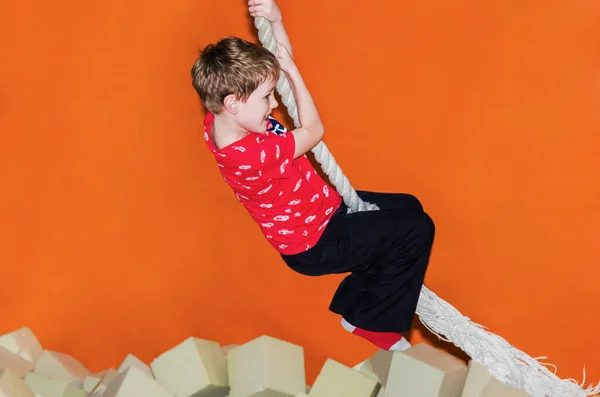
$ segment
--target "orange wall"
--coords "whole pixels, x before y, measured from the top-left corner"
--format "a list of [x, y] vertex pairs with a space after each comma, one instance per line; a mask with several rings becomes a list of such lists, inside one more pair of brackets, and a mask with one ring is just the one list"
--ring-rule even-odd
[[[352, 365], [375, 349], [343, 330], [327, 306], [341, 276], [312, 279], [289, 271], [223, 182], [201, 138], [202, 111], [187, 74], [199, 47], [226, 34], [255, 38], [243, 1], [120, 2], [22, 1], [5, 5], [0, 18], [0, 189], [0, 260], [2, 264], [0, 333], [28, 324], [47, 348], [74, 354], [93, 371], [116, 365], [129, 351], [148, 361], [190, 335], [230, 344], [269, 334], [305, 346], [310, 382], [327, 356]], [[419, 196], [437, 223], [437, 239], [426, 282], [431, 289], [461, 311], [533, 356], [549, 356], [548, 361], [559, 366], [559, 377], [580, 379], [586, 364], [590, 380], [600, 380], [599, 291], [600, 163], [597, 158], [600, 147], [598, 21], [600, 10], [597, 0], [573, 0], [528, 2], [480, 1], [381, 2], [348, 6], [348, 1], [281, 1], [297, 59], [327, 125], [326, 142], [355, 188], [413, 193]]]

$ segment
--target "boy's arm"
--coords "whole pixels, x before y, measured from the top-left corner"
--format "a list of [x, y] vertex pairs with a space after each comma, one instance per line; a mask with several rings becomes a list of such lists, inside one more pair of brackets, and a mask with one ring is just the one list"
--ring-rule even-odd
[[273, 30], [274, 35], [276, 39], [276, 41], [284, 45], [291, 56], [293, 56], [291, 45], [290, 41], [284, 26], [282, 20], [278, 20], [280, 21], [271, 22]]
[[277, 56], [281, 66], [282, 70], [286, 73], [295, 98], [298, 111], [298, 115], [301, 127], [295, 129], [290, 132], [294, 135], [295, 145], [294, 159], [308, 152], [322, 140], [324, 133], [324, 127], [316, 106], [310, 93], [300, 73], [291, 56], [282, 43], [278, 43], [279, 50]]
[[290, 41], [284, 26], [283, 21], [282, 14], [275, 0], [249, 0], [248, 2], [250, 15], [254, 17], [263, 17], [268, 20], [271, 24], [276, 41], [284, 45], [291, 56], [293, 55]]

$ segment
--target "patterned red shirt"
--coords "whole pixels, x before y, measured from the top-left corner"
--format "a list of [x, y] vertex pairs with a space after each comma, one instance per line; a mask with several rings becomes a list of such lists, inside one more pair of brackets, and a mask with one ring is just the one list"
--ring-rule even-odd
[[329, 186], [316, 172], [306, 155], [293, 159], [295, 150], [295, 140], [293, 135], [274, 119], [269, 117], [267, 131], [263, 133], [250, 133], [241, 139], [221, 149], [216, 148], [210, 136], [214, 115], [208, 111], [204, 121], [204, 139], [215, 157], [224, 180], [229, 184], [238, 199], [257, 223], [268, 241], [282, 254], [292, 255], [309, 249], [315, 245], [334, 212], [343, 201], [337, 191]]

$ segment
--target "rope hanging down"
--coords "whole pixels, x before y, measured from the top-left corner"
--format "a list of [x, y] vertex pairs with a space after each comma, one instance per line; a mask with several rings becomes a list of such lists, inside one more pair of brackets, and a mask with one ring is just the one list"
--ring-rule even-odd
[[[594, 388], [581, 389], [585, 382], [585, 368], [583, 381], [580, 386], [572, 379], [563, 380], [557, 377], [555, 373], [548, 370], [544, 364], [515, 348], [502, 338], [484, 330], [484, 327], [471, 321], [452, 306], [423, 286], [421, 292], [416, 312], [424, 326], [440, 339], [452, 343], [468, 354], [471, 359], [486, 366], [492, 375], [507, 385], [524, 390], [533, 397], [586, 397], [600, 392], [600, 383]], [[362, 201], [322, 141], [311, 150], [341, 196], [351, 212], [379, 209], [376, 205]], [[282, 71], [277, 84], [277, 90], [296, 127], [300, 127], [296, 103], [288, 80]], [[254, 23], [258, 31], [258, 36], [263, 46], [273, 53], [277, 54], [277, 43], [270, 23], [262, 17], [256, 17]]]

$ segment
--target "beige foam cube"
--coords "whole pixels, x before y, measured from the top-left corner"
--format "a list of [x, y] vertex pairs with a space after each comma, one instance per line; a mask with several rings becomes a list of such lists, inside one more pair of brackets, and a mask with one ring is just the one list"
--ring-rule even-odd
[[468, 370], [466, 379], [464, 387], [462, 392], [461, 397], [480, 397], [487, 384], [491, 381], [492, 377], [488, 370], [484, 365], [473, 360], [470, 360], [468, 364]]
[[29, 361], [35, 363], [42, 354], [43, 348], [35, 335], [28, 327], [24, 327], [1, 336], [0, 337], [0, 347], [2, 347], [13, 353], [17, 354], [24, 359]]
[[379, 377], [373, 370], [369, 361], [367, 359], [353, 367], [353, 369], [379, 382], [381, 386], [376, 396], [377, 397], [385, 397], [385, 386], [381, 382]]
[[470, 360], [468, 366], [468, 371], [465, 384], [462, 393], [461, 397], [526, 397], [529, 395], [523, 391], [505, 385], [493, 377], [484, 365], [473, 360]]
[[0, 397], [35, 397], [34, 392], [27, 386], [22, 378], [10, 369], [0, 369]]
[[74, 384], [81, 388], [83, 388], [84, 379], [92, 373], [73, 357], [67, 354], [54, 351], [44, 350], [42, 354], [35, 363], [34, 372], [38, 374], [47, 376], [54, 379], [63, 380]]
[[467, 373], [467, 366], [465, 362], [441, 350], [422, 343], [413, 346], [406, 351], [393, 353], [389, 376], [386, 388], [386, 397], [400, 396], [423, 397], [460, 397], [465, 381]]
[[152, 397], [175, 397], [174, 393], [159, 383], [153, 378], [149, 376], [143, 371], [135, 367], [130, 367], [115, 378], [108, 386], [104, 392], [103, 397], [131, 397], [135, 396]]
[[300, 392], [298, 393], [293, 397], [309, 397], [308, 395], [302, 392]]
[[226, 360], [224, 352], [217, 342], [190, 337], [153, 360], [150, 365], [157, 381], [176, 393], [177, 397], [226, 397], [229, 392], [229, 385]]
[[493, 377], [486, 386], [483, 391], [480, 397], [530, 397], [530, 395], [523, 390], [518, 389], [508, 386], [494, 378]]
[[88, 393], [91, 392], [104, 376], [105, 375], [107, 371], [103, 371], [91, 374], [85, 377], [83, 385], [83, 390], [87, 391]]
[[375, 379], [342, 364], [332, 359], [327, 359], [315, 381], [309, 393], [310, 397], [328, 397], [333, 396], [356, 397], [375, 397], [380, 388], [380, 383]]
[[268, 336], [264, 335], [237, 347], [229, 351], [227, 361], [230, 389], [229, 397], [286, 397], [301, 392], [305, 392], [306, 384], [304, 361], [304, 350], [302, 346], [297, 345]]
[[353, 368], [375, 379], [384, 386], [387, 384], [391, 363], [393, 356], [393, 351], [380, 350], [370, 357]]
[[239, 346], [239, 344], [230, 344], [232, 345], [228, 345], [221, 347], [222, 350], [225, 355], [226, 357], [228, 353], [228, 352], [233, 349]]
[[128, 354], [126, 357], [117, 369], [117, 373], [122, 373], [130, 367], [135, 367], [141, 370], [151, 377], [154, 377], [153, 373], [151, 369], [148, 365], [138, 358], [132, 354]]
[[114, 368], [110, 368], [99, 381], [90, 392], [89, 397], [102, 397], [108, 385], [120, 375]]
[[88, 393], [79, 387], [72, 384], [65, 380], [59, 379], [54, 379], [47, 376], [32, 372], [26, 375], [24, 379], [25, 383], [36, 395], [40, 395], [44, 397], [88, 397]]
[[3, 347], [0, 347], [0, 369], [10, 369], [18, 376], [22, 378], [29, 372], [33, 370], [34, 366], [33, 362], [27, 360]]

